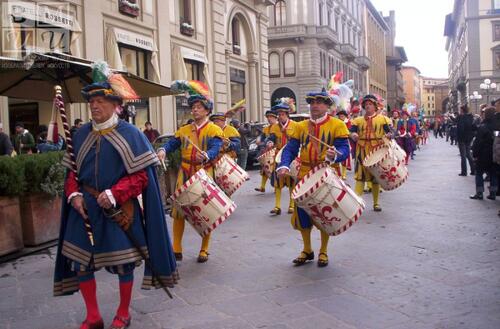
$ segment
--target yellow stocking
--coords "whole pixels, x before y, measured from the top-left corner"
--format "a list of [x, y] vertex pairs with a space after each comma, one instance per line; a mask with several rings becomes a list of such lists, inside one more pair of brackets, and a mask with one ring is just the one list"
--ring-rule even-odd
[[341, 167], [341, 171], [342, 179], [345, 179], [347, 174], [347, 167], [342, 165]]
[[185, 221], [182, 217], [176, 216], [174, 216], [173, 225], [173, 251], [176, 253], [182, 253], [182, 239], [185, 225]]
[[276, 188], [275, 189], [275, 207], [277, 208], [281, 208], [281, 193], [282, 189], [278, 187]]
[[362, 181], [356, 181], [355, 186], [355, 192], [358, 196], [362, 196], [364, 192], [364, 182]]
[[302, 237], [304, 246], [303, 251], [307, 253], [311, 253], [312, 252], [311, 237], [311, 228], [307, 229], [302, 229], [300, 230]]
[[293, 187], [290, 187], [289, 190], [290, 197], [289, 204], [289, 208], [294, 208], [295, 202], [294, 204], [294, 199], [292, 197]]
[[267, 182], [268, 178], [266, 175], [262, 175], [261, 184], [260, 188], [263, 190], [264, 190]]
[[323, 231], [319, 231], [321, 232], [321, 242], [320, 253], [323, 253], [327, 254], [328, 245], [329, 239], [329, 235], [323, 232]]
[[199, 250], [203, 250], [208, 253], [209, 244], [211, 235], [210, 233], [203, 237], [202, 242], [201, 249]]
[[378, 184], [373, 183], [372, 186], [373, 203], [374, 205], [378, 205], [379, 203], [379, 197], [380, 189], [380, 185]]

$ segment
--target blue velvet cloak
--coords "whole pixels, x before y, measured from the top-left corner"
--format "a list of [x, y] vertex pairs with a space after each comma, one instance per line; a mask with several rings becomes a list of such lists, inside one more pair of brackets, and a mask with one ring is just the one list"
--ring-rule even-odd
[[[163, 282], [171, 286], [178, 280], [178, 274], [162, 204], [160, 191], [154, 166], [158, 165], [159, 160], [144, 134], [134, 126], [121, 120], [112, 131], [102, 135], [93, 131], [90, 123], [83, 126], [75, 133], [73, 141], [77, 166], [79, 183], [87, 185], [99, 191], [109, 189], [123, 177], [144, 169], [148, 177], [147, 187], [142, 191], [143, 211], [141, 211], [137, 198], [133, 200], [135, 208], [134, 219], [131, 229], [135, 238], [149, 257], [157, 275], [161, 276]], [[77, 271], [93, 271], [104, 267], [111, 272], [120, 274], [131, 270], [141, 261], [141, 257], [120, 227], [104, 215], [95, 198], [81, 188], [88, 212], [96, 246], [91, 246], [83, 224], [83, 218], [68, 203], [64, 195], [61, 216], [61, 224], [54, 280], [54, 295], [67, 295], [78, 291]], [[146, 267], [142, 288], [160, 287], [157, 281], [152, 279], [151, 272]], [[72, 168], [68, 153], [63, 160], [63, 165]]]

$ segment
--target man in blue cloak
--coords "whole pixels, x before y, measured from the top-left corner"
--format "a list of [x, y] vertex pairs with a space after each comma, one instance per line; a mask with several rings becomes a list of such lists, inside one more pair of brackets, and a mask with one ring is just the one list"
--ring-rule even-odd
[[[104, 267], [109, 272], [119, 276], [120, 303], [110, 328], [114, 329], [129, 327], [131, 319], [129, 309], [132, 293], [134, 267], [140, 265], [142, 259], [138, 247], [146, 254], [155, 272], [154, 278], [149, 268], [145, 267], [142, 288], [160, 287], [157, 277], [167, 286], [173, 286], [178, 280], [175, 260], [165, 219], [155, 167], [160, 162], [144, 134], [134, 126], [118, 118], [117, 112], [124, 99], [138, 98], [123, 77], [111, 73], [103, 63], [94, 67], [94, 83], [82, 88], [82, 94], [90, 104], [92, 122], [84, 125], [73, 135], [74, 163], [67, 152], [62, 163], [69, 169], [65, 183], [54, 283], [54, 296], [67, 295], [80, 290], [86, 306], [87, 316], [80, 329], [100, 329], [104, 327], [97, 303], [94, 272]], [[124, 212], [116, 218], [109, 218], [110, 208], [119, 208]], [[131, 233], [139, 246], [134, 245], [126, 235], [124, 229]], [[84, 221], [90, 222], [91, 234], [86, 231]], [[142, 208], [137, 199], [142, 193]]]

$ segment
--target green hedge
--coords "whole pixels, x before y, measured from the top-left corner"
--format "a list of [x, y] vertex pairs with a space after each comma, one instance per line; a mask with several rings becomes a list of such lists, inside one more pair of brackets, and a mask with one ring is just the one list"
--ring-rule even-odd
[[25, 187], [24, 170], [24, 166], [20, 158], [16, 157], [12, 158], [7, 156], [0, 156], [0, 196], [18, 196], [24, 193]]
[[49, 192], [43, 186], [49, 187], [51, 192], [54, 190], [53, 194], [60, 194], [64, 178], [60, 170], [54, 170], [54, 168], [59, 168], [64, 152], [47, 152], [47, 153], [27, 155], [21, 155], [13, 158], [7, 157], [0, 157], [0, 196], [15, 196], [34, 193]]

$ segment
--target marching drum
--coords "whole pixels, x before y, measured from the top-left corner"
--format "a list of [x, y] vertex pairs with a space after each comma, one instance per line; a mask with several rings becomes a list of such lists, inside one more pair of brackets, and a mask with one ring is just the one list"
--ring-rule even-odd
[[389, 140], [391, 141], [387, 140], [386, 139], [385, 144], [389, 146], [392, 150], [393, 153], [397, 160], [402, 161], [404, 161], [406, 157], [406, 153], [394, 139]]
[[365, 157], [363, 164], [374, 177], [377, 182], [381, 185], [384, 190], [391, 190], [395, 189], [404, 183], [408, 176], [408, 170], [405, 164], [404, 159], [400, 159], [397, 153], [388, 145], [380, 145]]
[[272, 176], [274, 169], [276, 150], [277, 149], [273, 148], [265, 152], [257, 158], [261, 166], [263, 173], [269, 178]]
[[295, 180], [297, 180], [300, 171], [301, 163], [300, 157], [297, 157], [295, 160], [294, 159], [290, 165], [290, 176]]
[[353, 225], [360, 217], [365, 207], [364, 201], [358, 196], [336, 175], [331, 167], [327, 164], [320, 164], [314, 168], [297, 184], [292, 193], [292, 197], [296, 201], [297, 205], [305, 210], [311, 218], [315, 226], [324, 232], [332, 236], [339, 235]]
[[223, 155], [217, 162], [215, 166], [215, 181], [224, 192], [229, 196], [230, 196], [246, 181], [249, 176], [231, 157], [227, 155]]
[[171, 197], [177, 209], [183, 213], [185, 218], [202, 237], [206, 235], [212, 231], [232, 214], [236, 207], [235, 203], [230, 199], [208, 175], [204, 169], [200, 169], [174, 193]]
[[[289, 175], [295, 180], [299, 177], [298, 176], [300, 170], [301, 162], [300, 157], [298, 157], [294, 159], [290, 165], [290, 171]], [[275, 161], [277, 165], [281, 162], [281, 157], [284, 149], [286, 145], [285, 146], [281, 148], [281, 149], [276, 156]], [[300, 153], [300, 148], [299, 150], [299, 155]]]

